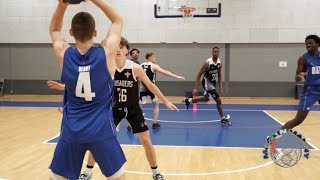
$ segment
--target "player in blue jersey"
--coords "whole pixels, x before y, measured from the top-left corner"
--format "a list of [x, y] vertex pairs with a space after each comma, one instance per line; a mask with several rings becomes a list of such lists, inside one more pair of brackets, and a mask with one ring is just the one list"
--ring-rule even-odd
[[[144, 72], [141, 66], [131, 61], [126, 59], [126, 57], [130, 48], [129, 42], [125, 38], [121, 38], [120, 46], [117, 52], [116, 60], [117, 68], [114, 78], [115, 82], [114, 101], [113, 108], [113, 112], [114, 122], [117, 126], [123, 118], [126, 118], [132, 127], [133, 134], [137, 134], [145, 150], [146, 156], [152, 171], [152, 176], [154, 180], [163, 180], [164, 178], [159, 169], [157, 164], [156, 153], [151, 141], [149, 131], [147, 126], [141, 109], [139, 105], [139, 90], [138, 86], [139, 82], [136, 80], [139, 78], [146, 85], [149, 90], [157, 96], [169, 109], [178, 111], [177, 107], [167, 100], [155, 84], [152, 83]], [[95, 163], [95, 160], [90, 153], [88, 159], [87, 168], [83, 172], [79, 178], [79, 180], [92, 180], [92, 170]], [[48, 86], [52, 89], [60, 90], [64, 90], [65, 85], [54, 81], [48, 81]]]
[[[320, 99], [320, 53], [318, 50], [320, 43], [320, 38], [316, 35], [310, 35], [306, 37], [305, 42], [307, 52], [302, 55], [298, 60], [298, 67], [297, 65], [295, 80], [299, 82], [300, 81], [304, 81], [304, 86], [303, 91], [300, 96], [300, 102], [299, 100], [298, 110], [295, 118], [287, 122], [283, 125], [281, 129], [287, 129], [285, 130], [291, 129], [297, 126], [303, 122], [307, 116], [311, 107]], [[267, 137], [267, 142], [270, 142], [274, 136]]]
[[122, 17], [106, 3], [102, 0], [92, 0], [93, 4], [100, 8], [110, 20], [111, 24], [106, 38], [102, 41], [100, 46], [94, 46], [93, 39], [96, 35], [95, 24], [94, 18], [88, 12], [78, 12], [72, 19], [70, 34], [75, 38], [76, 48], [71, 47], [64, 38], [61, 31], [65, 12], [69, 4], [63, 2], [63, 0], [59, 0], [58, 4], [51, 21], [50, 28], [50, 33], [55, 54], [62, 70], [61, 79], [65, 85], [65, 91], [63, 113], [60, 136], [54, 154], [50, 167], [51, 171], [50, 175], [50, 179], [55, 180], [65, 179], [74, 180], [78, 179], [81, 169], [84, 156], [87, 150], [91, 151], [94, 158], [99, 165], [102, 172], [108, 179], [115, 180], [121, 180], [125, 179], [124, 170], [125, 156], [115, 136], [112, 108], [114, 84], [113, 79], [116, 69], [115, 55], [120, 43], [123, 22]]

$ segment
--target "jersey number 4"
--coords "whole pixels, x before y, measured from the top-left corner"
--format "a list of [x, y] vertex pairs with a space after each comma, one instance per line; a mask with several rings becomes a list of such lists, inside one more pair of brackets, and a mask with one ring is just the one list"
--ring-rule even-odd
[[92, 98], [95, 97], [95, 92], [92, 92], [91, 89], [90, 72], [80, 72], [79, 74], [77, 83], [76, 88], [76, 96], [78, 97], [85, 98], [86, 101], [92, 101]]

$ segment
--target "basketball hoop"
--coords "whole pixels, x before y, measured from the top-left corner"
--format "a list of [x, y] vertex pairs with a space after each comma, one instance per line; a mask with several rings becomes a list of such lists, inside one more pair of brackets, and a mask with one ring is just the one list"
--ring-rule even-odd
[[197, 9], [193, 7], [181, 6], [182, 7], [178, 8], [178, 11], [182, 13], [182, 17], [184, 18], [184, 21], [188, 19], [192, 19], [193, 17], [193, 12]]

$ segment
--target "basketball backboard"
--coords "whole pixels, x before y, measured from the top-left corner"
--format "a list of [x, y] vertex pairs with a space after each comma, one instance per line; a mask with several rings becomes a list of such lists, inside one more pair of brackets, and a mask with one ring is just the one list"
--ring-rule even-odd
[[182, 13], [177, 10], [183, 6], [196, 8], [196, 9], [193, 13], [193, 17], [221, 17], [221, 0], [156, 0], [154, 6], [154, 14], [155, 18], [183, 18]]

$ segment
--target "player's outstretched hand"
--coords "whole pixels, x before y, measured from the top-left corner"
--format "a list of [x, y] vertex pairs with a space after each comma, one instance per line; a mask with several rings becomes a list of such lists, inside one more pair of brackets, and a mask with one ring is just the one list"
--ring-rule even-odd
[[48, 82], [47, 80], [47, 86], [51, 88], [50, 89], [60, 90], [64, 90], [65, 88], [66, 87], [62, 84], [55, 81], [53, 81], [49, 80]]
[[168, 102], [165, 103], [166, 107], [171, 110], [175, 110], [175, 111], [179, 112], [179, 110], [175, 105], [168, 101]]

